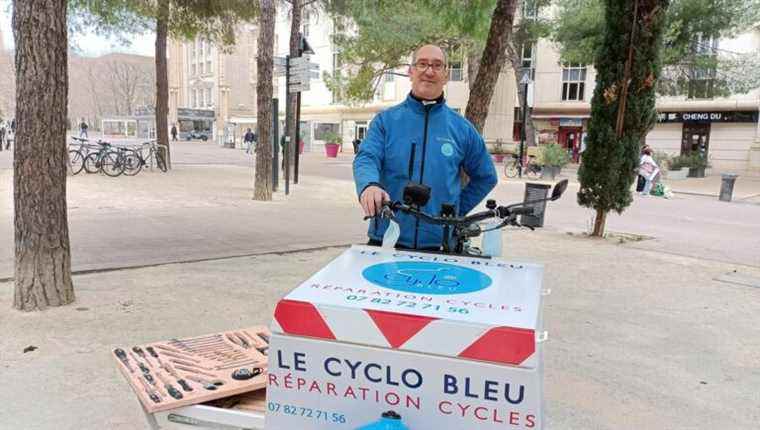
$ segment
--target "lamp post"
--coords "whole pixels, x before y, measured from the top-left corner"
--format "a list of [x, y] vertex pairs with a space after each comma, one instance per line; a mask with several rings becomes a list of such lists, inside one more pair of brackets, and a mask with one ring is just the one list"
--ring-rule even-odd
[[523, 76], [520, 82], [523, 86], [522, 109], [522, 124], [520, 136], [519, 158], [518, 167], [518, 177], [522, 178], [522, 170], [523, 166], [526, 136], [527, 115], [528, 107], [528, 103], [527, 99], [529, 83], [531, 82], [530, 77], [530, 69], [528, 69], [523, 72]]

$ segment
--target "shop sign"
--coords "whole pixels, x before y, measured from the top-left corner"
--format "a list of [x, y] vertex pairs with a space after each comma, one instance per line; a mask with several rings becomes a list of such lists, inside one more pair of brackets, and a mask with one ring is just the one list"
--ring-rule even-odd
[[564, 127], [582, 127], [582, 122], [583, 120], [579, 118], [560, 118], [559, 121], [559, 126]]
[[181, 118], [192, 119], [214, 119], [215, 115], [214, 110], [197, 109], [187, 108], [177, 108], [177, 116]]
[[758, 112], [750, 111], [702, 111], [700, 112], [660, 112], [657, 116], [657, 122], [662, 123], [754, 123], [758, 121]]

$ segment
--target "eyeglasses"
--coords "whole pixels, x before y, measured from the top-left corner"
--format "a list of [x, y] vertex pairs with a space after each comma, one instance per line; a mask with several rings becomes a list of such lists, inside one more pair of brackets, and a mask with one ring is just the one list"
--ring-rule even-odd
[[413, 65], [417, 71], [422, 73], [426, 72], [429, 67], [434, 73], [439, 73], [447, 68], [445, 64], [437, 62], [433, 63], [428, 63], [424, 61], [419, 61], [413, 64]]

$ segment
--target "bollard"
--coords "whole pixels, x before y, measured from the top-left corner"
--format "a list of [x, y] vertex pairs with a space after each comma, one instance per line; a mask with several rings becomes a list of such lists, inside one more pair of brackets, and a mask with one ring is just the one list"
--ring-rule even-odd
[[739, 175], [733, 174], [721, 173], [722, 181], [721, 188], [719, 198], [718, 200], [731, 202], [732, 196], [735, 181], [738, 176]]

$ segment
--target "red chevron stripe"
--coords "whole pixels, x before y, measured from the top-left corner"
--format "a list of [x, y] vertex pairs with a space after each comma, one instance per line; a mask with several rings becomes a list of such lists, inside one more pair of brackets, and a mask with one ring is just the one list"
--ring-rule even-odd
[[365, 309], [380, 331], [393, 348], [398, 348], [422, 329], [431, 322], [438, 318], [434, 318], [383, 311]]
[[497, 327], [489, 330], [482, 336], [459, 354], [459, 357], [478, 360], [518, 365], [522, 363], [535, 352], [535, 335], [533, 330], [504, 327]]
[[285, 333], [303, 336], [333, 340], [336, 339], [333, 333], [317, 309], [313, 304], [301, 301], [285, 300], [281, 300], [277, 305], [275, 310], [274, 317]]

